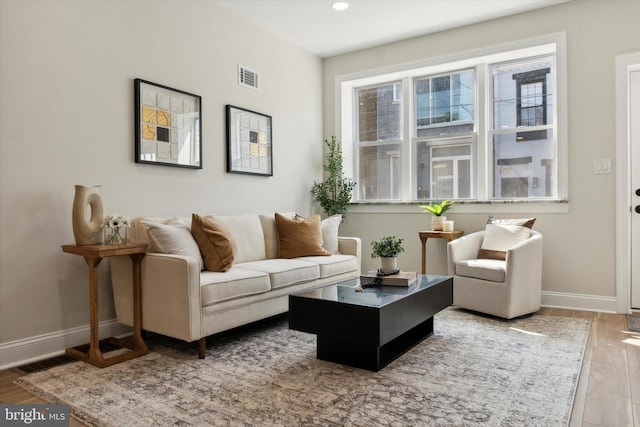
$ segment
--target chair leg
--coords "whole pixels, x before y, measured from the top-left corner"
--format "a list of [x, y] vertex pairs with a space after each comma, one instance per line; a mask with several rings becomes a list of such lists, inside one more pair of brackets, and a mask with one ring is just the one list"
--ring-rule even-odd
[[206, 337], [203, 337], [199, 339], [198, 344], [198, 354], [200, 359], [204, 359], [206, 355]]

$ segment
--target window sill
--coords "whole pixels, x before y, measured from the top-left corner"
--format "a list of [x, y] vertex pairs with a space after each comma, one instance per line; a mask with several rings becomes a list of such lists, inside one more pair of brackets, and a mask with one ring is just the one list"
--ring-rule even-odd
[[[451, 213], [475, 214], [512, 213], [526, 213], [530, 214], [547, 213], [560, 213], [564, 214], [569, 212], [569, 204], [568, 200], [551, 201], [543, 201], [537, 200], [535, 201], [472, 201], [456, 202]], [[425, 202], [366, 202], [350, 203], [349, 210], [352, 213], [379, 213], [377, 214], [389, 213], [424, 214], [424, 210], [420, 206], [429, 203]]]

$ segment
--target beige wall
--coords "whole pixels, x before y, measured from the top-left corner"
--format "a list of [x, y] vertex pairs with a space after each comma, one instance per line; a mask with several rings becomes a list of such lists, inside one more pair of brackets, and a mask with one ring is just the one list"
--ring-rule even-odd
[[[324, 134], [339, 134], [335, 121], [335, 81], [338, 76], [450, 55], [553, 33], [566, 32], [567, 43], [568, 91], [568, 172], [569, 198], [568, 213], [545, 213], [548, 207], [520, 208], [520, 212], [504, 212], [505, 208], [489, 205], [476, 207], [477, 213], [467, 213], [468, 208], [449, 211], [448, 218], [456, 220], [456, 228], [470, 232], [483, 228], [488, 214], [504, 217], [538, 217], [535, 228], [545, 234], [543, 286], [543, 302], [606, 309], [615, 307], [615, 175], [593, 175], [591, 160], [601, 158], [615, 159], [615, 59], [617, 55], [640, 51], [640, 2], [632, 0], [576, 0], [558, 6], [330, 58], [324, 61]], [[400, 257], [400, 267], [417, 271], [420, 267], [418, 231], [428, 228], [429, 217], [416, 206], [414, 210], [405, 207], [403, 212], [360, 213], [361, 207], [355, 207], [341, 228], [341, 234], [362, 236], [364, 255], [370, 251], [370, 242], [386, 234], [394, 234], [405, 238], [407, 251]], [[428, 244], [428, 272], [446, 274], [445, 241], [431, 239]], [[363, 270], [376, 268], [379, 262], [363, 255]]]
[[[321, 59], [245, 22], [209, 1], [50, 1], [0, 0], [0, 366], [7, 365], [14, 345], [58, 339], [54, 333], [88, 325], [87, 268], [81, 258], [61, 252], [60, 244], [72, 243], [71, 210], [75, 184], [102, 185], [105, 213], [176, 215], [199, 213], [244, 213], [294, 210], [308, 213], [312, 208], [309, 189], [322, 172], [322, 126]], [[203, 96], [203, 170], [193, 170], [133, 163], [133, 78], [140, 78]], [[274, 176], [269, 178], [226, 173], [225, 103], [273, 115]], [[237, 63], [261, 72], [262, 90], [258, 92], [237, 86]], [[100, 320], [114, 317], [107, 263], [102, 264]], [[63, 349], [57, 340], [52, 351]], [[67, 346], [78, 342], [63, 338]]]

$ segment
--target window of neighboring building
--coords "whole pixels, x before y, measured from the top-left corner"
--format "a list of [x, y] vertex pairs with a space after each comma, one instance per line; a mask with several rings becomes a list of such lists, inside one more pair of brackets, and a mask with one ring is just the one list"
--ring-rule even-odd
[[544, 199], [559, 200], [560, 179], [567, 174], [560, 172], [558, 131], [556, 43], [500, 52], [417, 68], [341, 81], [341, 98], [342, 142], [354, 152], [353, 175], [357, 182], [355, 201], [423, 201], [435, 199], [480, 200]]
[[[550, 72], [550, 68], [541, 69], [514, 74], [512, 76], [516, 83], [516, 97], [517, 125], [522, 127], [547, 125], [547, 76]], [[516, 139], [520, 141], [525, 140], [539, 140], [547, 138], [547, 130], [539, 130], [541, 131], [523, 132], [518, 133]]]

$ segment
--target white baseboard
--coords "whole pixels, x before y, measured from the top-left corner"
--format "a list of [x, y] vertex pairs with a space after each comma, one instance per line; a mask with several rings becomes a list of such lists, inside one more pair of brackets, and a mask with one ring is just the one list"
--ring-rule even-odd
[[543, 291], [541, 300], [542, 306], [547, 307], [601, 312], [612, 313], [617, 313], [617, 301], [616, 297], [567, 293]]
[[[90, 341], [90, 334], [89, 325], [85, 325], [80, 327], [54, 332], [0, 344], [0, 370], [22, 365], [57, 356], [64, 354], [66, 348], [68, 348], [87, 343]], [[130, 327], [123, 325], [114, 319], [105, 321], [99, 323], [99, 336], [102, 338], [114, 336], [119, 337], [130, 334], [132, 330]]]

